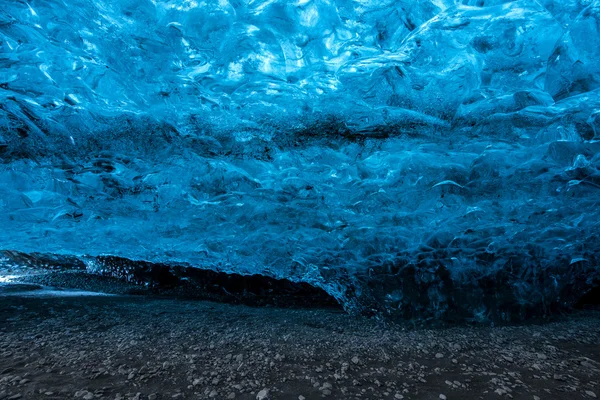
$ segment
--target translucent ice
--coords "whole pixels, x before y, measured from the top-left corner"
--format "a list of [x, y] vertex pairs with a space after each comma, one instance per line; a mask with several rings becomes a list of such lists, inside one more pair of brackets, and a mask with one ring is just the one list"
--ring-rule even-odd
[[584, 10], [575, 20], [557, 43], [548, 62], [548, 70], [545, 88], [557, 100], [581, 93], [587, 92], [600, 87], [600, 49], [595, 40], [600, 37], [600, 3], [596, 2]]
[[107, 255], [303, 281], [324, 288], [350, 311], [397, 317], [512, 320], [549, 312], [570, 305], [598, 282], [600, 245], [600, 74], [599, 1], [405, 0], [213, 0], [122, 0], [4, 1], [0, 14], [0, 249], [88, 256]]

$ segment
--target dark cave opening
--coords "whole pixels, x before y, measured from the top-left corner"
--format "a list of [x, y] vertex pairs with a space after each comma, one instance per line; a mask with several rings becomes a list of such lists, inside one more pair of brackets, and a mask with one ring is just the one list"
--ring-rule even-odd
[[584, 309], [593, 308], [595, 309], [600, 308], [600, 282], [595, 282], [595, 285], [580, 298], [577, 302], [574, 307], [577, 309]]
[[[322, 289], [303, 282], [296, 282], [286, 279], [277, 279], [261, 275], [242, 275], [234, 273], [218, 272], [204, 269], [142, 262], [135, 262], [138, 264], [131, 279], [139, 284], [146, 285], [155, 293], [175, 296], [185, 298], [198, 298], [215, 301], [254, 306], [271, 306], [299, 308], [342, 308], [335, 299]], [[129, 260], [120, 260], [119, 264]], [[111, 256], [110, 263], [115, 261]]]
[[[212, 301], [253, 306], [273, 306], [287, 308], [342, 308], [338, 301], [322, 289], [304, 282], [295, 282], [288, 279], [277, 279], [262, 275], [245, 275], [215, 271], [188, 266], [174, 265], [133, 260], [115, 256], [79, 257], [48, 254], [4, 251], [0, 253], [4, 267], [18, 268], [25, 273], [19, 280], [50, 286], [134, 295], [148, 295]], [[94, 265], [90, 269], [87, 265]]]

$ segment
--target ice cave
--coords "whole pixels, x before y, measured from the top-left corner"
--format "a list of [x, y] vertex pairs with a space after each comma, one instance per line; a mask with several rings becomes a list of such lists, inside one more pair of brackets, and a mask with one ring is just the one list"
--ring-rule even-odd
[[319, 289], [350, 313], [388, 321], [412, 319], [511, 322], [565, 311], [600, 286], [600, 1], [581, 0], [0, 0], [0, 248], [4, 267], [25, 260], [50, 260], [67, 268], [78, 265], [90, 273], [133, 276], [139, 265], [277, 280]]

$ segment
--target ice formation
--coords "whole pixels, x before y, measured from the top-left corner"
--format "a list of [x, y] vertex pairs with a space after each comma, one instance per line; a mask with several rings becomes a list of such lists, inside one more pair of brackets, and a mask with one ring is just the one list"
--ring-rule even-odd
[[94, 257], [106, 255], [306, 282], [324, 289], [350, 310], [384, 317], [453, 318], [472, 320], [513, 320], [550, 312], [573, 303], [600, 279], [600, 1], [583, 0], [206, 0], [1, 0], [0, 23], [0, 249], [82, 256], [92, 269], [102, 268]]

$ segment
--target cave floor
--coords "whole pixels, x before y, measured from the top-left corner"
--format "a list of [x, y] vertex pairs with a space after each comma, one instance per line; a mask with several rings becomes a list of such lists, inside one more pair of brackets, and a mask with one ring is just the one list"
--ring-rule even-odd
[[600, 310], [585, 310], [544, 324], [497, 327], [456, 327], [440, 329], [410, 329], [405, 326], [386, 326], [375, 321], [355, 318], [333, 309], [282, 309], [270, 307], [257, 308], [204, 301], [132, 296], [100, 296], [66, 291], [62, 295], [28, 296], [18, 288], [0, 295], [0, 399], [257, 399], [476, 399], [590, 399], [600, 395]]

